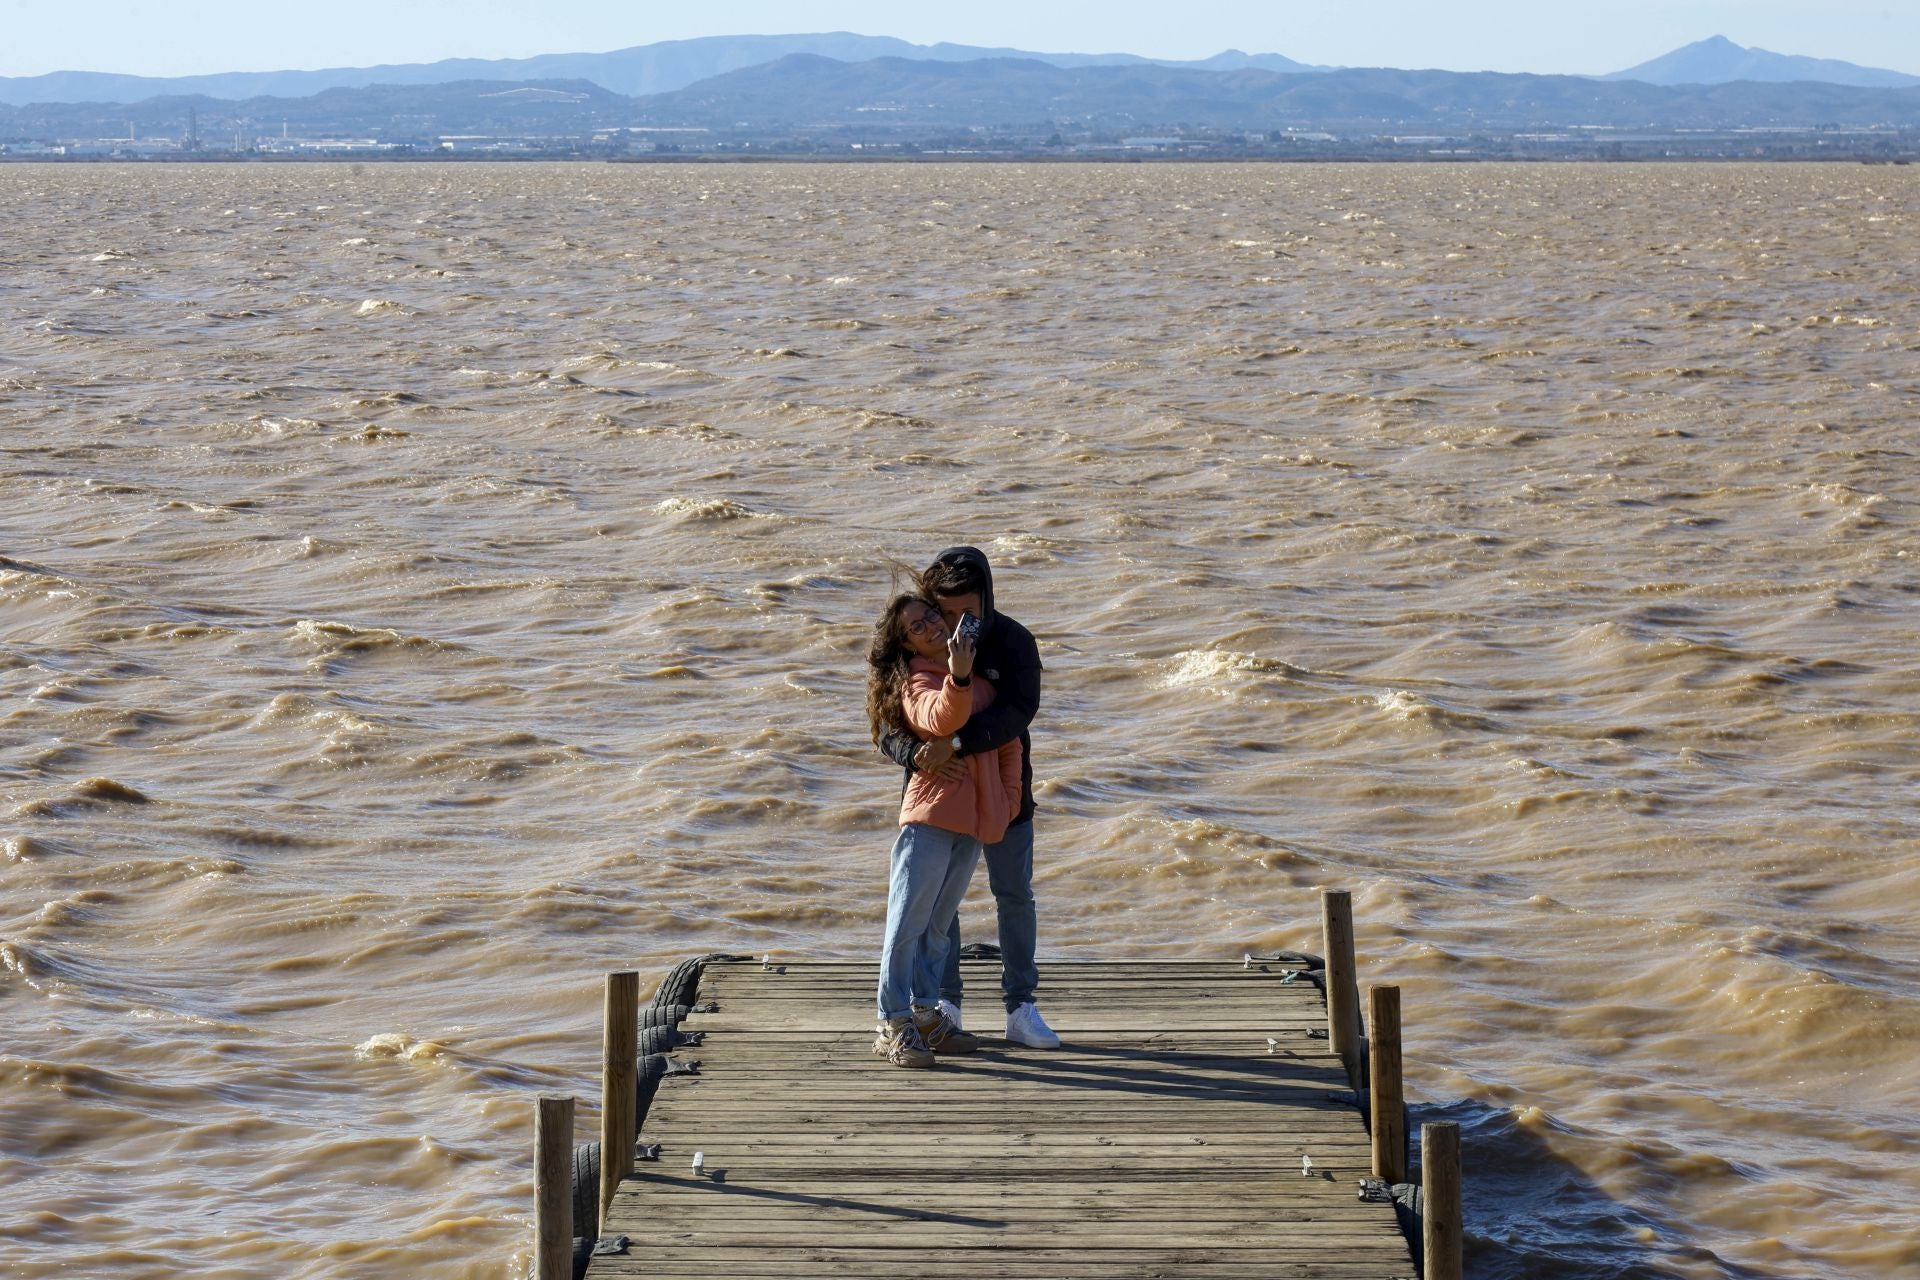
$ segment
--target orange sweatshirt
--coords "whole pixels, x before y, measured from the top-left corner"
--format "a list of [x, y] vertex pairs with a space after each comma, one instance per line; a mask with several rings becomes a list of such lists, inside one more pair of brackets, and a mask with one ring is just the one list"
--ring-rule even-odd
[[[961, 757], [969, 772], [963, 781], [951, 783], [917, 770], [911, 774], [902, 802], [900, 824], [916, 822], [976, 837], [984, 843], [998, 842], [1020, 809], [1022, 790], [1022, 747], [1016, 738], [992, 752]], [[991, 684], [976, 672], [966, 686], [954, 684], [942, 663], [914, 657], [903, 697], [905, 715], [910, 725], [924, 741], [954, 735], [975, 711], [990, 705], [995, 695]]]

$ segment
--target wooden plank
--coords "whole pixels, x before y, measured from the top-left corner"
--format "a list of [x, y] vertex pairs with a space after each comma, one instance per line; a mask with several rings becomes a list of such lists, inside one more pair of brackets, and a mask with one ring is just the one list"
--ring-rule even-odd
[[744, 1095], [729, 1097], [703, 1091], [676, 1090], [676, 1098], [657, 1100], [647, 1117], [646, 1130], [654, 1133], [672, 1124], [691, 1126], [746, 1124], [769, 1129], [871, 1127], [884, 1119], [904, 1122], [912, 1129], [988, 1123], [1007, 1133], [1089, 1125], [1129, 1128], [1183, 1121], [1198, 1132], [1257, 1127], [1262, 1131], [1294, 1122], [1328, 1121], [1355, 1127], [1358, 1116], [1348, 1101], [1296, 1091], [1239, 1094], [1247, 1101], [1222, 1100], [1203, 1122], [1191, 1116], [1191, 1095], [1153, 1098], [1109, 1097], [1109, 1091], [1088, 1091], [1052, 1104], [1042, 1089], [1020, 1089], [997, 1093], [988, 1086], [909, 1098], [882, 1096], [863, 1103], [854, 1095], [795, 1092], [786, 1096], [787, 1109], [766, 1106], [765, 1100]]
[[[951, 1252], [969, 1260], [964, 1275], [980, 1270], [1040, 1277], [1080, 1277], [1114, 1272], [1139, 1276], [1186, 1276], [1194, 1266], [1313, 1267], [1304, 1274], [1361, 1274], [1381, 1280], [1414, 1274], [1404, 1240], [1391, 1228], [1367, 1236], [1334, 1236], [1317, 1243], [1306, 1240], [1236, 1245], [1184, 1244], [1155, 1247], [1151, 1242], [1126, 1241], [1110, 1249], [1073, 1240], [1011, 1245], [999, 1239], [923, 1236], [914, 1239], [894, 1238], [894, 1225], [873, 1225], [862, 1231], [843, 1232], [840, 1245], [823, 1243], [820, 1239], [776, 1242], [763, 1237], [738, 1237], [728, 1240], [647, 1239], [638, 1249], [640, 1265], [665, 1269], [702, 1261], [712, 1267], [709, 1277], [791, 1274], [794, 1263], [810, 1262], [820, 1269], [798, 1272], [824, 1278], [843, 1274], [920, 1275], [899, 1265], [904, 1245], [914, 1253]], [[602, 1275], [600, 1259], [595, 1260], [589, 1275]], [[891, 1262], [893, 1271], [867, 1272], [864, 1267], [885, 1268]]]
[[[1312, 1243], [1238, 1244], [1177, 1244], [1155, 1247], [1149, 1242], [1125, 1241], [1112, 1247], [1011, 1234], [988, 1245], [978, 1234], [958, 1232], [922, 1237], [914, 1243], [917, 1249], [978, 1250], [984, 1246], [1030, 1263], [1051, 1262], [1069, 1266], [1087, 1259], [1117, 1261], [1119, 1255], [1141, 1255], [1169, 1261], [1190, 1260], [1294, 1261], [1304, 1257], [1336, 1262], [1363, 1252], [1376, 1243], [1383, 1258], [1395, 1248], [1405, 1253], [1405, 1241], [1393, 1228], [1359, 1240], [1337, 1239], [1316, 1247]], [[770, 1249], [762, 1242], [741, 1239], [698, 1242], [665, 1240], [666, 1231], [655, 1231], [647, 1243], [647, 1253], [657, 1260], [696, 1259], [714, 1263], [717, 1275], [736, 1275], [733, 1265], [765, 1259]], [[817, 1235], [810, 1241], [794, 1241], [788, 1248], [794, 1255], [820, 1262], [851, 1263], [893, 1255], [898, 1268], [899, 1242], [876, 1238], [869, 1242], [840, 1237], [837, 1243], [826, 1242]], [[889, 1236], [897, 1227], [874, 1231], [874, 1237]]]
[[[1050, 1232], [1027, 1232], [1001, 1240], [980, 1232], [962, 1232], [923, 1222], [890, 1222], [885, 1247], [911, 1247], [920, 1251], [970, 1251], [984, 1247], [1017, 1252], [1025, 1258], [1050, 1257], [1067, 1261], [1104, 1253], [1197, 1253], [1206, 1257], [1233, 1257], [1237, 1252], [1269, 1258], [1282, 1249], [1287, 1260], [1347, 1261], [1370, 1244], [1403, 1245], [1398, 1228], [1385, 1226], [1370, 1234], [1251, 1240], [1190, 1232], [1157, 1238], [1146, 1232], [1109, 1232], [1079, 1239]], [[655, 1257], [670, 1257], [682, 1249], [697, 1249], [708, 1256], [796, 1244], [798, 1235], [790, 1230], [677, 1230], [660, 1227], [646, 1243]], [[802, 1245], [824, 1258], [872, 1255], [878, 1243], [841, 1245], [826, 1244]], [[835, 1241], [848, 1238], [835, 1232]]]
[[[1125, 1170], [1109, 1166], [1062, 1184], [1055, 1174], [993, 1177], [993, 1170], [969, 1177], [948, 1176], [937, 1182], [916, 1182], [913, 1169], [887, 1171], [870, 1166], [833, 1170], [797, 1165], [753, 1173], [728, 1168], [724, 1181], [697, 1186], [630, 1179], [616, 1195], [616, 1202], [638, 1210], [652, 1204], [700, 1205], [705, 1211], [731, 1202], [734, 1194], [768, 1205], [850, 1204], [875, 1217], [904, 1216], [909, 1206], [942, 1212], [959, 1212], [972, 1203], [1017, 1205], [1030, 1200], [1061, 1204], [1078, 1204], [1086, 1198], [1080, 1189], [1092, 1179], [1101, 1178], [1110, 1191], [1092, 1198], [1095, 1203], [1128, 1206], [1131, 1213], [1150, 1216], [1162, 1201], [1188, 1211], [1200, 1197], [1174, 1194], [1167, 1186], [1170, 1177], [1205, 1186], [1215, 1185], [1205, 1173], [1162, 1167], [1139, 1167], [1130, 1181]], [[1380, 1206], [1357, 1199], [1356, 1190], [1365, 1166], [1348, 1161], [1349, 1177], [1312, 1180], [1314, 1185], [1298, 1189], [1289, 1186], [1289, 1173], [1247, 1171], [1244, 1177], [1265, 1179], [1260, 1188], [1243, 1181], [1219, 1183], [1211, 1203], [1244, 1206], [1250, 1216], [1257, 1206], [1260, 1221], [1278, 1222], [1354, 1211], [1380, 1219]], [[944, 1200], [945, 1188], [965, 1181], [969, 1195]], [[728, 1199], [715, 1199], [714, 1186], [726, 1187]], [[922, 1164], [917, 1174], [924, 1178], [929, 1170]], [[876, 1189], [876, 1181], [893, 1185]]]
[[[1049, 1070], [1001, 1067], [982, 1055], [967, 1063], [941, 1061], [923, 1073], [901, 1080], [890, 1065], [870, 1057], [843, 1062], [826, 1059], [819, 1067], [844, 1072], [845, 1084], [814, 1078], [779, 1096], [856, 1096], [862, 1089], [916, 1099], [934, 1095], [963, 1098], [980, 1092], [1001, 1096], [1025, 1093], [1041, 1094], [1067, 1101], [1081, 1095], [1131, 1094], [1141, 1099], [1210, 1097], [1231, 1105], [1252, 1096], [1303, 1101], [1332, 1098], [1350, 1104], [1356, 1096], [1343, 1079], [1314, 1064], [1295, 1064], [1302, 1068], [1291, 1076], [1194, 1070], [1183, 1075], [1168, 1071], [1123, 1073], [1069, 1064]], [[770, 1072], [708, 1058], [702, 1059], [697, 1073], [661, 1080], [657, 1091], [663, 1098], [696, 1093], [705, 1096], [764, 1088]]]
[[[996, 1088], [994, 1079], [964, 1079], [959, 1072], [940, 1072], [937, 1066], [927, 1074], [940, 1085], [928, 1084], [910, 1093], [879, 1092], [864, 1105], [904, 1107], [926, 1120], [929, 1107], [998, 1105], [1004, 1107], [1046, 1104], [1061, 1111], [1081, 1110], [1100, 1115], [1152, 1114], [1187, 1103], [1215, 1098], [1219, 1105], [1210, 1113], [1222, 1121], [1255, 1118], [1292, 1108], [1310, 1113], [1332, 1110], [1353, 1115], [1352, 1093], [1304, 1083], [1296, 1087], [1235, 1088], [1225, 1083], [1213, 1091], [1159, 1084], [1147, 1088], [1105, 1080], [1079, 1081], [1059, 1077]], [[649, 1113], [647, 1128], [653, 1129], [678, 1108], [699, 1113], [725, 1106], [765, 1109], [766, 1099], [750, 1093], [751, 1076], [734, 1077], [735, 1092], [720, 1088], [727, 1078], [718, 1076], [706, 1087], [680, 1085], [660, 1090]], [[818, 1106], [835, 1103], [860, 1105], [858, 1094], [817, 1086], [783, 1093], [786, 1103]]]
[[[1310, 983], [1219, 983], [1211, 982], [1138, 984], [1074, 983], [1051, 985], [1036, 993], [1037, 1002], [1050, 1006], [1064, 1001], [1105, 999], [1121, 1000], [1168, 1015], [1175, 1000], [1189, 999], [1308, 1005], [1316, 1001], [1317, 989]], [[723, 1001], [745, 995], [774, 1002], [793, 1000], [860, 1000], [871, 1003], [875, 996], [875, 982], [869, 979], [839, 983], [795, 983], [789, 979], [771, 978], [757, 981], [750, 990], [741, 979], [706, 990], [704, 999]], [[968, 988], [962, 1004], [977, 1009], [998, 1011], [1002, 1004], [997, 983]]]
[[708, 1224], [790, 1221], [858, 1226], [899, 1221], [945, 1221], [968, 1225], [982, 1222], [1008, 1228], [1104, 1230], [1108, 1224], [1121, 1223], [1132, 1229], [1170, 1230], [1201, 1225], [1239, 1230], [1254, 1220], [1258, 1231], [1278, 1234], [1335, 1232], [1350, 1227], [1395, 1229], [1351, 1195], [1346, 1203], [1317, 1205], [1279, 1214], [1267, 1203], [1256, 1221], [1246, 1205], [1222, 1206], [1216, 1201], [1176, 1199], [1150, 1205], [1129, 1197], [1090, 1202], [1078, 1197], [1039, 1198], [1044, 1189], [1031, 1188], [1035, 1195], [953, 1203], [931, 1199], [836, 1208], [809, 1208], [756, 1202], [744, 1205], [715, 1204], [698, 1197], [678, 1198], [653, 1190], [640, 1203], [658, 1224], [684, 1220]]
[[[1067, 1266], [990, 1261], [978, 1263], [968, 1259], [967, 1280], [1054, 1280], [1065, 1275], [1077, 1280], [1141, 1280], [1145, 1277], [1176, 1277], [1191, 1280], [1415, 1280], [1411, 1264], [1353, 1264], [1292, 1261], [1262, 1263], [1239, 1260], [1187, 1259], [1175, 1265], [1130, 1257], [1119, 1262], [1080, 1262]], [[871, 1264], [835, 1263], [831, 1268], [807, 1262], [777, 1262], [770, 1265], [743, 1264], [730, 1268], [727, 1275], [735, 1280], [786, 1280], [787, 1276], [820, 1280], [824, 1277], [845, 1277], [849, 1280], [898, 1280], [902, 1273], [897, 1260], [890, 1270], [885, 1263]], [[594, 1276], [644, 1277], [648, 1280], [715, 1280], [715, 1273], [695, 1258], [632, 1264], [615, 1258], [595, 1260]]]
[[[1012, 1044], [984, 1030], [978, 1033], [988, 1054], [1037, 1065], [1151, 1053], [1157, 1060], [1179, 1055], [1221, 1059], [1229, 1064], [1268, 1055], [1269, 1042], [1284, 1032], [1292, 1037], [1284, 1043], [1338, 1061], [1325, 1037], [1313, 1035], [1310, 1028], [1283, 1027], [1277, 1032], [1247, 1032], [1211, 1033], [1195, 1028], [1144, 1030], [1129, 1028], [1079, 1035], [1054, 1050], [1036, 1050]], [[874, 1041], [875, 1027], [865, 1025], [818, 1030], [799, 1031], [775, 1028], [708, 1032], [717, 1043], [722, 1037], [732, 1037], [729, 1054], [744, 1058], [798, 1054], [862, 1056]], [[675, 1052], [682, 1059], [705, 1058], [701, 1045], [688, 1045]], [[693, 1030], [691, 1017], [681, 1024], [684, 1030]]]
[[[1039, 963], [1045, 970], [1072, 969], [1119, 971], [1146, 969], [1178, 972], [1183, 970], [1230, 972], [1248, 971], [1241, 959], [1223, 960], [1218, 958], [1166, 957], [1091, 959], [1041, 956]], [[708, 972], [714, 974], [742, 971], [760, 971], [769, 958], [774, 966], [798, 969], [855, 969], [875, 963], [871, 956], [800, 956], [769, 953], [766, 957], [752, 956], [741, 959], [721, 959], [708, 961]], [[961, 960], [961, 968], [999, 972], [999, 960], [967, 957]], [[1253, 965], [1280, 967], [1292, 965], [1289, 961], [1257, 960]]]
[[[1191, 982], [1260, 982], [1271, 983], [1309, 981], [1296, 975], [1307, 972], [1296, 966], [1273, 966], [1257, 969], [1214, 963], [1173, 967], [1151, 962], [1089, 962], [1041, 963], [1043, 985], [1089, 982], [1160, 984]], [[706, 965], [702, 981], [718, 984], [744, 977], [782, 981], [861, 982], [877, 977], [878, 955], [868, 958], [831, 963], [777, 963], [769, 970], [757, 964], [722, 963]], [[963, 982], [982, 981], [998, 985], [1002, 967], [996, 962], [963, 962], [960, 969]]]
[[1168, 1051], [1159, 1065], [1138, 1055], [1085, 1057], [1059, 1055], [1041, 1058], [985, 1048], [977, 1054], [942, 1059], [925, 1074], [899, 1078], [895, 1067], [872, 1055], [866, 1044], [835, 1053], [800, 1051], [793, 1054], [731, 1054], [703, 1047], [699, 1057], [683, 1056], [681, 1062], [699, 1064], [696, 1072], [662, 1080], [662, 1089], [753, 1077], [764, 1084], [770, 1074], [795, 1076], [816, 1089], [829, 1074], [861, 1082], [857, 1087], [881, 1087], [881, 1081], [892, 1081], [902, 1090], [921, 1090], [937, 1079], [941, 1087], [1043, 1085], [1057, 1090], [1080, 1085], [1106, 1084], [1116, 1088], [1134, 1087], [1146, 1093], [1161, 1085], [1186, 1090], [1311, 1088], [1354, 1096], [1337, 1060], [1320, 1055], [1268, 1055], [1230, 1059]]
[[[697, 1209], [702, 1221], [810, 1221], [822, 1219], [862, 1222], [881, 1217], [938, 1221], [958, 1216], [989, 1215], [996, 1220], [1057, 1225], [1062, 1207], [1074, 1209], [1068, 1228], [1123, 1219], [1133, 1226], [1146, 1224], [1169, 1229], [1206, 1221], [1246, 1225], [1250, 1218], [1242, 1204], [1222, 1204], [1217, 1194], [1162, 1203], [1154, 1196], [1049, 1196], [1038, 1186], [1002, 1187], [999, 1195], [980, 1194], [958, 1199], [939, 1195], [940, 1184], [913, 1184], [908, 1188], [894, 1187], [880, 1194], [892, 1196], [893, 1202], [862, 1203], [850, 1196], [768, 1195], [761, 1186], [737, 1191], [723, 1183], [684, 1191], [658, 1186], [647, 1187], [644, 1201], [664, 1213]], [[1273, 1229], [1286, 1229], [1313, 1222], [1379, 1224], [1381, 1219], [1362, 1202], [1353, 1199], [1350, 1203], [1321, 1206], [1271, 1223]]]
[[[771, 1031], [830, 1032], [872, 1031], [871, 1019], [848, 1016], [845, 1011], [800, 1011], [789, 1015], [773, 1012], [759, 1014], [730, 1007], [718, 1013], [691, 1015], [682, 1024], [684, 1031], [762, 1033]], [[1156, 1029], [1154, 1023], [1121, 1010], [1090, 1011], [1080, 1015], [1049, 1007], [1045, 1014], [1067, 1044], [1084, 1035]], [[1238, 1014], [1229, 1009], [1188, 1024], [1189, 1032], [1272, 1036], [1300, 1024], [1256, 1013]]]
[[[1163, 1257], [1135, 1255], [1109, 1260], [1077, 1255], [1065, 1260], [1039, 1259], [1001, 1260], [992, 1256], [967, 1255], [964, 1270], [967, 1280], [1053, 1280], [1142, 1280], [1146, 1277], [1204, 1278], [1208, 1280], [1414, 1280], [1411, 1262], [1322, 1260], [1248, 1258], [1245, 1254], [1230, 1258], [1167, 1255]], [[787, 1276], [821, 1280], [825, 1277], [846, 1277], [850, 1280], [898, 1280], [904, 1273], [898, 1258], [871, 1262], [853, 1258], [760, 1260], [749, 1256], [725, 1262], [725, 1271], [718, 1271], [698, 1253], [655, 1256], [649, 1250], [641, 1260], [620, 1256], [594, 1259], [590, 1276], [643, 1277], [647, 1280], [716, 1280], [717, 1275], [737, 1280], [786, 1280]], [[885, 1250], [876, 1244], [876, 1255]]]

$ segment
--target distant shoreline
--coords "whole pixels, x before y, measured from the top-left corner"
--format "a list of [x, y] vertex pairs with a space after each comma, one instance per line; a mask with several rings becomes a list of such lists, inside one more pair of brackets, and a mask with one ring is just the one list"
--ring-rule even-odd
[[1105, 165], [1247, 165], [1306, 166], [1332, 164], [1417, 165], [1692, 164], [1852, 164], [1905, 167], [1916, 157], [1853, 153], [1773, 155], [1638, 155], [1550, 154], [1521, 156], [1482, 154], [1383, 154], [1377, 150], [1295, 156], [1218, 154], [1064, 155], [1047, 153], [831, 155], [797, 153], [744, 155], [674, 154], [613, 157], [564, 153], [376, 155], [349, 154], [267, 155], [54, 156], [0, 154], [0, 165], [108, 166], [229, 165], [234, 166], [516, 164], [542, 163], [663, 166], [1028, 164], [1072, 166]]

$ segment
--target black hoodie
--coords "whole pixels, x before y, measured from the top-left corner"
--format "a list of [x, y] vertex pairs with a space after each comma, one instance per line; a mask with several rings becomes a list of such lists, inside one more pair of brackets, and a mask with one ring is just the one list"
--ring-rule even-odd
[[[978, 754], [994, 750], [1017, 737], [1022, 747], [1022, 793], [1020, 810], [1013, 824], [1030, 821], [1034, 813], [1029, 726], [1039, 706], [1042, 666], [1034, 639], [1023, 625], [994, 609], [992, 570], [985, 554], [972, 546], [955, 546], [940, 552], [934, 563], [972, 563], [983, 576], [981, 627], [973, 670], [994, 685], [995, 699], [989, 707], [973, 714], [959, 733], [962, 755]], [[895, 731], [882, 736], [881, 751], [912, 775], [912, 758], [921, 743], [913, 734]]]

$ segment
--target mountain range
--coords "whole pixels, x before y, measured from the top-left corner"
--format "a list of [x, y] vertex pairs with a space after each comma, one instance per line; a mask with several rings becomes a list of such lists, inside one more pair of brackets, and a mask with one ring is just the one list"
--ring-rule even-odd
[[587, 80], [489, 81], [335, 88], [298, 98], [262, 96], [234, 102], [202, 95], [153, 97], [134, 104], [42, 104], [0, 108], [0, 139], [179, 138], [191, 124], [212, 145], [237, 137], [356, 137], [432, 148], [446, 135], [571, 136], [630, 130], [660, 136], [687, 129], [720, 138], [839, 137], [845, 142], [926, 139], [976, 133], [1044, 138], [1055, 133], [1083, 138], [1166, 132], [1327, 130], [1347, 136], [1607, 129], [1729, 130], [1920, 129], [1920, 87], [1888, 89], [1801, 82], [1671, 86], [1570, 77], [1390, 70], [1346, 70], [1293, 74], [1250, 68], [1212, 72], [1154, 65], [1060, 67], [1029, 59], [981, 59], [953, 62], [885, 57], [849, 63], [809, 54], [791, 54], [770, 63], [715, 76], [674, 92], [621, 96]]
[[[1304, 64], [1275, 53], [1247, 54], [1234, 49], [1197, 62], [1154, 59], [1131, 54], [1046, 53], [945, 43], [922, 46], [897, 39], [840, 32], [787, 35], [722, 36], [661, 42], [604, 53], [572, 53], [499, 60], [468, 59], [303, 71], [242, 72], [182, 77], [149, 77], [66, 70], [32, 77], [0, 77], [0, 104], [63, 103], [134, 103], [158, 96], [199, 95], [214, 99], [303, 98], [332, 89], [387, 85], [429, 85], [468, 81], [537, 82], [583, 80], [616, 94], [633, 96], [669, 93], [721, 75], [802, 53], [852, 64], [887, 58], [946, 63], [1012, 59], [1037, 62], [1058, 68], [1123, 67], [1202, 71], [1330, 72], [1338, 69]], [[1804, 81], [1882, 88], [1920, 85], [1920, 76], [1746, 48], [1717, 35], [1626, 70], [1593, 79], [1666, 85]]]
[[659, 42], [605, 53], [570, 53], [501, 60], [451, 59], [436, 62], [303, 71], [244, 72], [162, 78], [67, 70], [31, 77], [0, 77], [0, 104], [71, 102], [131, 103], [162, 95], [195, 95], [235, 100], [263, 97], [300, 98], [331, 89], [376, 85], [426, 85], [467, 81], [527, 81], [586, 80], [619, 95], [645, 95], [671, 91], [723, 73], [775, 61], [790, 54], [807, 54], [853, 63], [887, 56], [948, 63], [1007, 57], [1036, 60], [1060, 67], [1154, 65], [1209, 70], [1256, 68], [1290, 73], [1320, 70], [1276, 54], [1247, 54], [1233, 49], [1195, 63], [1159, 60], [1128, 54], [1054, 54], [946, 43], [916, 45], [900, 39], [840, 32], [814, 34], [721, 36]]
[[716, 76], [684, 89], [636, 100], [640, 120], [646, 124], [767, 129], [796, 122], [819, 128], [866, 126], [1005, 126], [1064, 120], [1099, 131], [1172, 127], [1429, 131], [1518, 130], [1571, 126], [1706, 128], [1920, 125], [1920, 89], [1867, 89], [1827, 84], [1736, 83], [1712, 86], [1669, 86], [1558, 76], [1354, 69], [1299, 75], [1253, 69], [1207, 72], [1156, 66], [1062, 68], [1031, 60], [989, 59], [953, 64], [885, 57], [849, 65], [797, 53], [770, 64]]

